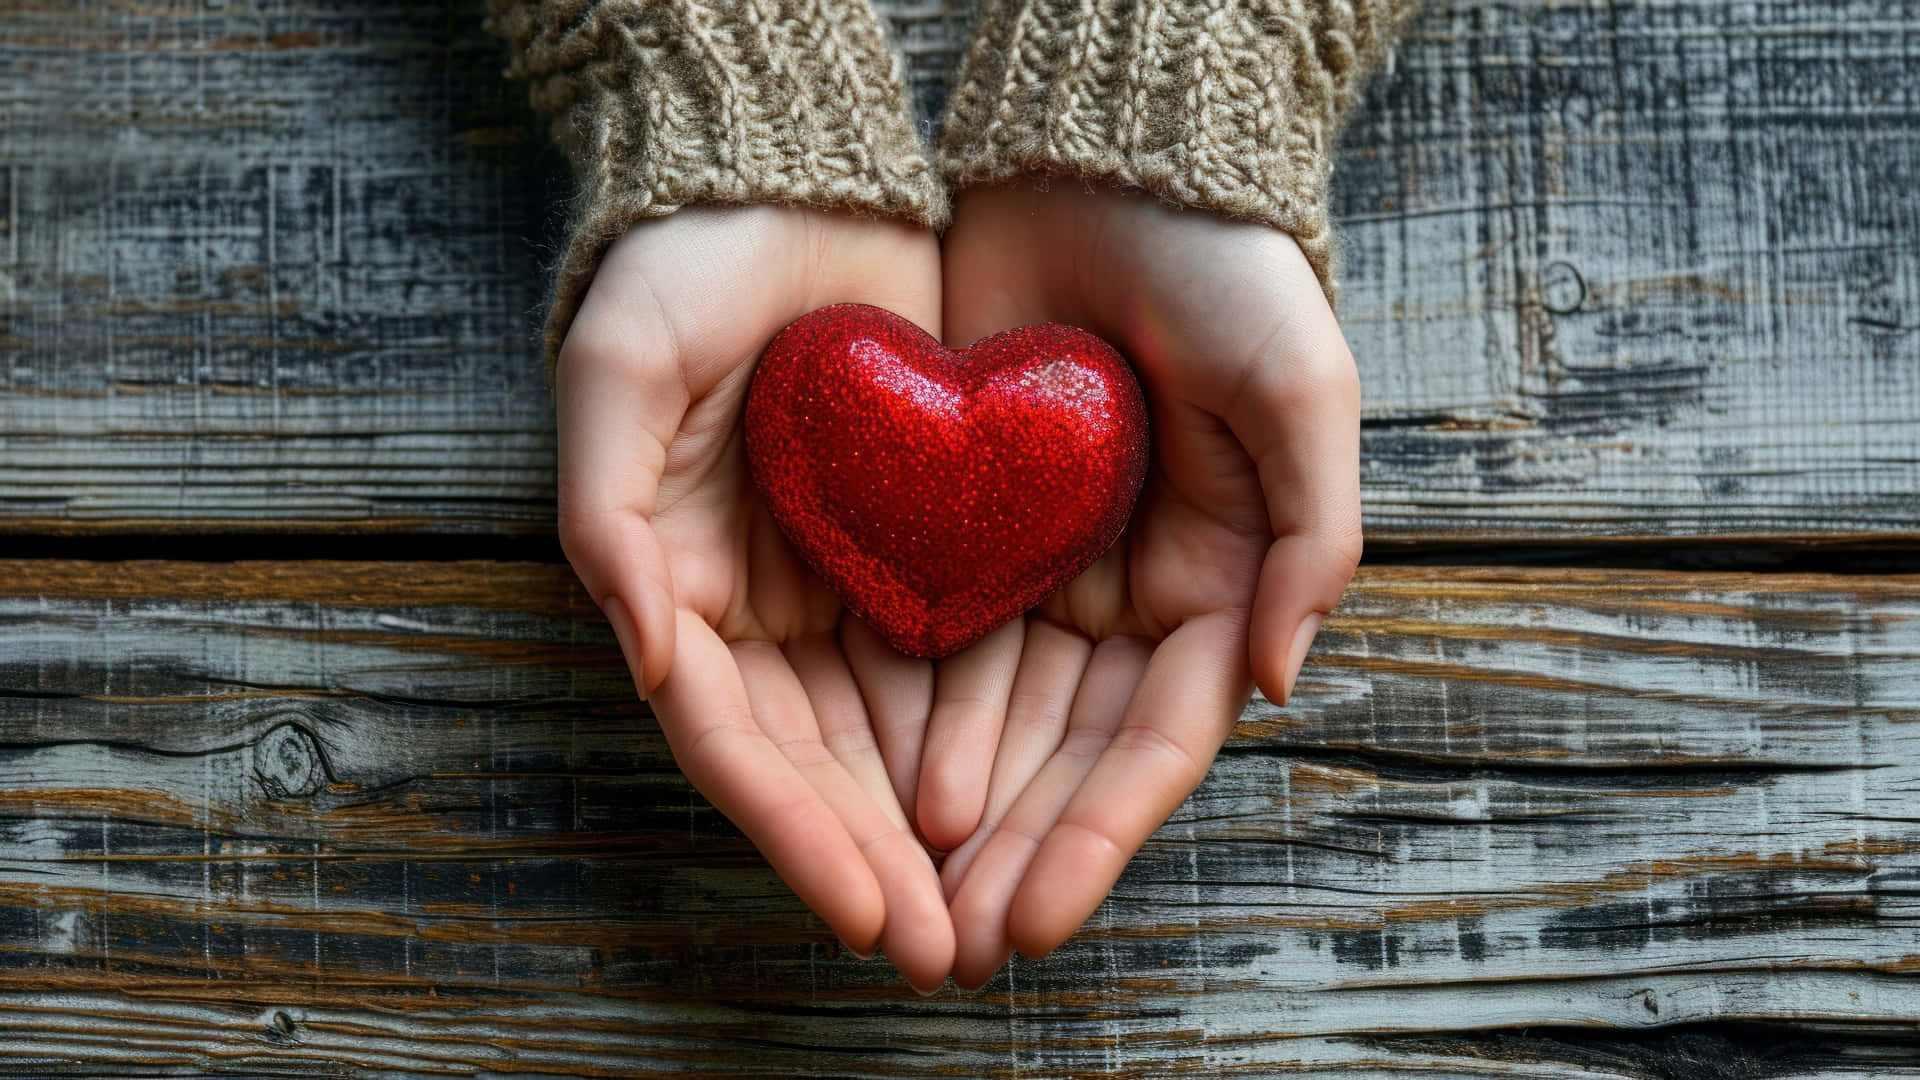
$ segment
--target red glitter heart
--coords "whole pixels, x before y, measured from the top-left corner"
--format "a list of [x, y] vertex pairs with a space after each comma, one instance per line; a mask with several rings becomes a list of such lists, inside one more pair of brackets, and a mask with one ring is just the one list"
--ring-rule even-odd
[[788, 325], [768, 346], [752, 381], [745, 411], [745, 440], [751, 474], [781, 531], [812, 569], [887, 641], [904, 654], [930, 659], [950, 655], [1042, 601], [1106, 552], [1124, 528], [1144, 479], [1148, 455], [1147, 414], [1138, 384], [1123, 357], [1095, 334], [1055, 323], [993, 334], [962, 351], [949, 350], [905, 318], [871, 306], [842, 303], [815, 311]]

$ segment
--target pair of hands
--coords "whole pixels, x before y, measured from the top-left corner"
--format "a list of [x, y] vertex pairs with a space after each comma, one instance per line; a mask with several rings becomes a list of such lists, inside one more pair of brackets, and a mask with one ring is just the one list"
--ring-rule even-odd
[[[1132, 856], [1201, 781], [1256, 683], [1271, 700], [1285, 701], [1321, 618], [1337, 602], [1360, 557], [1357, 373], [1306, 257], [1286, 233], [1071, 183], [974, 188], [961, 196], [945, 244], [915, 227], [787, 207], [695, 207], [633, 229], [609, 251], [563, 345], [557, 373], [560, 533], [568, 557], [608, 619], [686, 777], [751, 839], [789, 886], [859, 955], [880, 946], [915, 988], [982, 985], [1014, 952], [1042, 956], [1067, 939], [1100, 904]], [[792, 319], [842, 300], [889, 308], [956, 346], [1019, 325], [1059, 320], [1108, 338], [1134, 363], [1152, 416], [1153, 456], [1138, 508], [1116, 546], [1039, 608], [942, 662], [899, 655], [842, 605], [790, 550], [748, 480], [740, 423], [748, 384], [762, 347]]]

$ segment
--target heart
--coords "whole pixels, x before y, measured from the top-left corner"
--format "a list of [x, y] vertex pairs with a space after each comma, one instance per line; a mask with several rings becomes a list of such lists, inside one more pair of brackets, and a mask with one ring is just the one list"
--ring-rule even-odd
[[1139, 386], [1125, 359], [1100, 337], [1062, 323], [1029, 326], [994, 334], [963, 350], [950, 350], [908, 320], [877, 307], [841, 303], [814, 311], [789, 324], [768, 344], [750, 385], [745, 411], [745, 441], [751, 475], [780, 530], [810, 568], [893, 647], [910, 656], [933, 659], [950, 655], [1038, 604], [1104, 554], [1124, 529], [1144, 479], [1148, 456], [1148, 418]]

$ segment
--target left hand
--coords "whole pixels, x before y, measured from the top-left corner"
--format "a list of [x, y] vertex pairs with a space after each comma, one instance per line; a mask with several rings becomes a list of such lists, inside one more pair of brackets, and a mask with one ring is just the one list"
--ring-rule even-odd
[[940, 664], [917, 778], [895, 777], [896, 788], [917, 794], [914, 821], [931, 847], [951, 850], [941, 874], [957, 937], [956, 981], [969, 988], [983, 984], [1012, 954], [1042, 956], [1066, 940], [1101, 903], [1132, 856], [1200, 783], [1256, 685], [1274, 702], [1285, 702], [1321, 619], [1339, 599], [1361, 556], [1358, 380], [1353, 361], [1313, 271], [1291, 236], [1270, 228], [1167, 207], [1145, 194], [1087, 189], [1077, 180], [1056, 179], [1048, 189], [1028, 181], [964, 192], [943, 248], [944, 321], [948, 343], [959, 346], [1008, 327], [1055, 320], [1085, 327], [1120, 347], [1140, 376], [1152, 421], [1153, 456], [1139, 505], [1116, 546], [1039, 608]]
[[892, 778], [917, 759], [934, 683], [932, 665], [900, 656], [848, 612], [783, 539], [749, 476], [742, 435], [744, 402], [761, 350], [783, 325], [828, 302], [855, 301], [884, 306], [934, 333], [939, 328], [939, 253], [932, 233], [907, 223], [797, 207], [708, 205], [637, 224], [608, 250], [560, 352], [556, 376], [559, 447], [559, 522], [563, 547], [594, 600], [604, 611], [686, 777], [754, 842], [774, 869], [852, 950], [868, 954], [878, 945], [916, 988], [938, 987], [949, 974], [955, 941], [935, 867], [917, 840]]

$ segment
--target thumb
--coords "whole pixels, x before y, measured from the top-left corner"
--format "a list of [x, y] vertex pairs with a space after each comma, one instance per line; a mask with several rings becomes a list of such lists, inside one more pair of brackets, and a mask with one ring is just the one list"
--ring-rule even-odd
[[571, 507], [562, 511], [561, 540], [569, 561], [615, 633], [640, 697], [647, 698], [666, 676], [674, 650], [675, 623], [672, 579], [659, 541], [648, 522], [637, 514]]
[[1249, 632], [1249, 649], [1256, 683], [1271, 702], [1282, 705], [1290, 698], [1306, 655], [1325, 616], [1337, 605], [1358, 560], [1357, 530], [1351, 532], [1355, 540], [1350, 546], [1341, 535], [1300, 534], [1279, 538], [1272, 545], [1262, 565]]
[[589, 593], [611, 623], [642, 698], [660, 686], [675, 652], [675, 589], [665, 550], [651, 521], [669, 445], [686, 412], [688, 397], [670, 329], [639, 315], [647, 306], [607, 301], [604, 267], [563, 345], [555, 378], [558, 439], [558, 526], [563, 550]]
[[1359, 472], [1360, 387], [1356, 370], [1331, 316], [1322, 305], [1298, 334], [1274, 339], [1254, 363], [1241, 393], [1226, 409], [1226, 419], [1256, 465], [1274, 538], [1261, 568], [1249, 630], [1251, 668], [1257, 685], [1273, 703], [1286, 702], [1322, 618], [1336, 606], [1361, 557], [1363, 540]]

